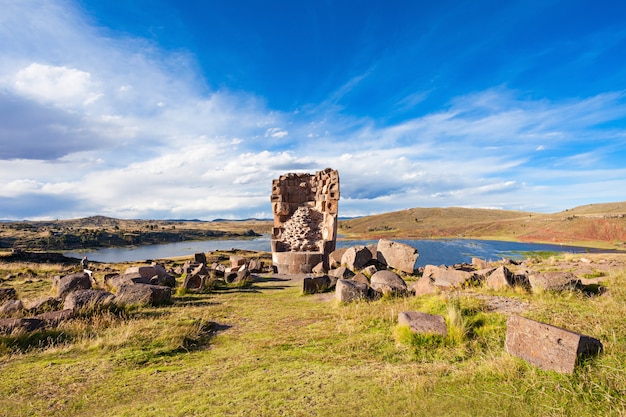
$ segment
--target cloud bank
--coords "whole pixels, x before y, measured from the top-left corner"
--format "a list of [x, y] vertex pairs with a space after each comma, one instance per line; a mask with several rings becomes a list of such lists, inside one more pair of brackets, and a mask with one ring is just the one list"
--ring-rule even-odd
[[[93, 23], [73, 2], [2, 1], [0, 38], [4, 50], [0, 68], [0, 219], [74, 218], [98, 214], [123, 218], [221, 218], [272, 217], [269, 199], [271, 180], [286, 172], [311, 172], [328, 167], [339, 169], [341, 181], [341, 216], [365, 215], [413, 207], [456, 206], [542, 211], [556, 211], [586, 203], [623, 200], [616, 190], [626, 190], [626, 169], [622, 167], [626, 142], [626, 91], [617, 90], [586, 97], [551, 100], [501, 85], [452, 97], [441, 107], [395, 122], [354, 115], [347, 108], [337, 105], [337, 98], [356, 88], [370, 73], [349, 80], [325, 101], [287, 112], [269, 108], [265, 99], [252, 93], [208, 88], [191, 52], [166, 50], [143, 39], [115, 35]], [[422, 101], [429, 91], [411, 91], [394, 104], [399, 109]]]

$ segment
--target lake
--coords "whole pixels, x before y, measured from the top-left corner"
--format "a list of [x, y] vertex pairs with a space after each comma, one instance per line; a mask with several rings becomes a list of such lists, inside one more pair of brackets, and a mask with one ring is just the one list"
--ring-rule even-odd
[[[470, 263], [473, 256], [488, 260], [495, 260], [503, 258], [520, 259], [524, 257], [523, 253], [548, 251], [553, 252], [582, 253], [607, 252], [603, 250], [590, 248], [558, 245], [463, 239], [413, 240], [393, 239], [396, 241], [408, 244], [418, 249], [419, 255], [416, 267], [424, 266], [428, 264], [439, 265], [449, 265], [466, 262]], [[101, 249], [97, 250], [64, 252], [65, 256], [80, 258], [87, 255], [90, 260], [95, 261], [114, 263], [119, 262], [136, 262], [153, 259], [159, 259], [182, 256], [188, 256], [198, 252], [207, 252], [217, 250], [228, 250], [234, 248], [246, 250], [265, 251], [270, 252], [270, 239], [268, 235], [252, 239], [191, 241], [145, 246]], [[377, 240], [337, 240], [337, 248], [359, 245], [376, 244]]]

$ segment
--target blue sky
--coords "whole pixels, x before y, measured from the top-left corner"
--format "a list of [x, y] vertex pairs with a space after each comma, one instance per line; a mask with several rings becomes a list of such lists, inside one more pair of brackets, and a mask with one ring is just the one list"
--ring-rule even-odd
[[271, 180], [287, 172], [312, 172], [329, 167], [339, 170], [341, 183], [340, 216], [358, 216], [417, 207], [469, 207], [554, 212], [585, 204], [626, 200], [626, 3], [622, 1], [318, 1], [0, 0], [0, 219], [56, 219], [101, 215], [123, 218], [271, 218]]

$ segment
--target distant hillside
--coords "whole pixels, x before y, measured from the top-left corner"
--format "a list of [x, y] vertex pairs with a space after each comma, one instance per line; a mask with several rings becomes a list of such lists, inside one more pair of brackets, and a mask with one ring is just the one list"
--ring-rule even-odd
[[458, 237], [552, 243], [626, 249], [626, 202], [618, 203], [596, 204], [578, 207], [558, 213], [549, 214], [515, 211], [459, 208], [417, 208], [347, 220], [339, 221], [339, 233], [349, 238], [370, 238], [375, 239], [385, 237], [426, 239], [431, 238], [449, 238]]

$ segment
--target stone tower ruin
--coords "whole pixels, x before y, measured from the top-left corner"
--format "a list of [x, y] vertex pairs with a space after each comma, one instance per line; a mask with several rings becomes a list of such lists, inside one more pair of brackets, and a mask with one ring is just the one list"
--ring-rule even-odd
[[336, 170], [328, 168], [313, 174], [288, 173], [273, 180], [271, 198], [274, 221], [271, 242], [273, 262], [280, 274], [311, 273], [314, 266], [322, 262], [327, 267], [329, 253], [335, 250], [338, 217], [339, 183], [339, 176]]

